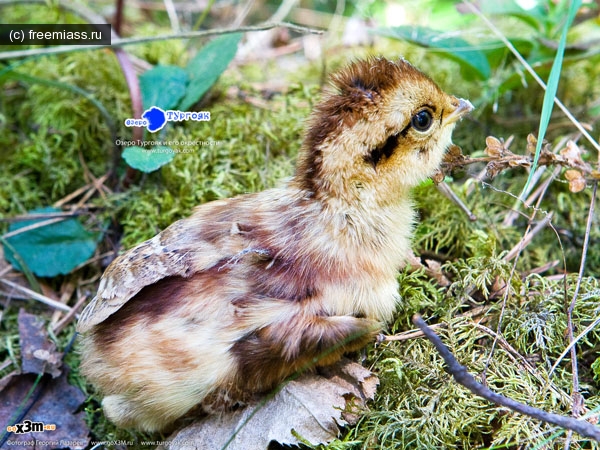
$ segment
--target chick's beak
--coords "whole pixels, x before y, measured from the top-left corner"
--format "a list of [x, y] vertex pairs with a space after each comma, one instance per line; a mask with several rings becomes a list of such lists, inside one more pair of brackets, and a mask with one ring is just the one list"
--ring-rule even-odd
[[452, 102], [456, 109], [449, 114], [446, 118], [446, 123], [453, 123], [459, 120], [464, 116], [471, 112], [474, 108], [470, 101], [463, 99], [456, 99]]

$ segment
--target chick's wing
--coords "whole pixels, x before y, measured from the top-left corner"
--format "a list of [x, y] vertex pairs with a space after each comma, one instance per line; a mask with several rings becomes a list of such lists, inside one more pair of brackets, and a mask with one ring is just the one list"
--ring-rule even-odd
[[175, 276], [187, 277], [214, 266], [224, 259], [230, 258], [239, 253], [247, 246], [246, 240], [237, 227], [236, 206], [236, 198], [204, 204], [197, 209], [191, 217], [176, 222], [157, 235], [122, 254], [111, 263], [102, 276], [97, 294], [82, 312], [77, 325], [77, 331], [84, 332], [103, 321], [118, 310], [143, 288], [158, 282], [166, 277]]

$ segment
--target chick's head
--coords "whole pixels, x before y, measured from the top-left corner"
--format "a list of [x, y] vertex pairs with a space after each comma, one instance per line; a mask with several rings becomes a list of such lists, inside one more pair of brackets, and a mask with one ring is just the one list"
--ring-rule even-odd
[[295, 181], [316, 197], [340, 197], [351, 201], [369, 198], [378, 203], [387, 203], [433, 174], [440, 164], [444, 154], [451, 141], [451, 134], [457, 121], [474, 108], [469, 101], [457, 98], [442, 91], [433, 80], [403, 59], [392, 61], [382, 58], [372, 58], [356, 62], [332, 76], [331, 89], [325, 94], [312, 115], [298, 163]]

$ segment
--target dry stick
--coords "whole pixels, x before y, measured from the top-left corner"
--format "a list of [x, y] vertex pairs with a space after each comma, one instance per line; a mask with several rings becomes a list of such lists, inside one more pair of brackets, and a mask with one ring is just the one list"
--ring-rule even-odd
[[560, 363], [566, 355], [570, 352], [572, 347], [576, 345], [578, 341], [579, 341], [600, 323], [600, 316], [597, 316], [591, 324], [589, 325], [575, 338], [569, 344], [557, 359], [553, 365], [548, 373], [548, 377], [550, 378]]
[[[514, 258], [514, 262], [511, 268], [506, 290], [503, 297], [502, 306], [496, 332], [500, 335], [503, 317], [510, 292], [510, 281], [513, 277], [516, 270], [517, 263], [521, 253], [529, 244], [534, 236], [544, 227], [548, 225], [555, 230], [551, 222], [552, 212], [545, 214], [545, 219], [531, 231], [531, 225], [538, 211], [547, 190], [550, 184], [542, 184], [543, 188], [538, 195], [536, 205], [532, 206], [525, 204], [528, 208], [532, 208], [533, 212], [528, 222], [525, 234], [517, 246], [504, 257], [508, 261], [508, 257]], [[495, 337], [482, 375], [485, 380], [485, 375], [493, 356], [498, 339]], [[520, 198], [518, 201], [523, 202]], [[561, 247], [562, 250], [562, 242]]]
[[527, 232], [521, 239], [518, 244], [513, 247], [503, 258], [505, 261], [509, 261], [515, 258], [524, 248], [528, 246], [536, 235], [549, 224], [553, 217], [553, 212], [548, 213], [533, 229], [529, 231], [530, 225]]
[[[591, 228], [593, 220], [598, 183], [594, 182], [593, 189], [588, 215], [580, 265], [575, 291], [568, 309], [567, 314], [568, 337], [570, 343], [574, 341], [574, 334], [572, 318], [572, 314], [575, 307], [581, 284], [584, 272], [588, 249]], [[572, 373], [573, 381], [573, 395], [574, 399], [573, 412], [575, 416], [579, 415], [578, 407], [575, 403], [576, 398], [579, 394], [578, 369], [576, 356], [576, 346], [572, 345], [570, 350], [571, 356]]]
[[[393, 335], [387, 335], [383, 336], [383, 342], [399, 341], [403, 341], [423, 337], [423, 333], [418, 330], [410, 330]], [[455, 317], [456, 318], [476, 318], [481, 315], [486, 314], [492, 308], [488, 306], [479, 306], [470, 310]], [[430, 328], [434, 329], [445, 325], [441, 323], [430, 325]], [[485, 317], [482, 317], [479, 323], [485, 320]]]
[[54, 334], [58, 334], [71, 322], [76, 315], [76, 312], [81, 308], [88, 298], [89, 295], [83, 294], [78, 300], [70, 312], [65, 315], [60, 321], [53, 325], [53, 330]]
[[[533, 204], [535, 200], [547, 190], [549, 186], [556, 178], [563, 169], [559, 166], [554, 168], [554, 170], [551, 174], [528, 198], [524, 200], [524, 205], [529, 205]], [[512, 226], [514, 222], [518, 216], [521, 212], [513, 209], [507, 215], [503, 221], [503, 225], [508, 226]], [[538, 182], [534, 178], [532, 181]]]
[[469, 208], [444, 181], [437, 184], [436, 183], [436, 187], [440, 193], [441, 193], [458, 206], [468, 217], [470, 221], [476, 221], [477, 217]]
[[[578, 368], [577, 357], [572, 318], [572, 314], [575, 307], [583, 276], [587, 256], [591, 227], [593, 219], [598, 183], [594, 181], [592, 196], [587, 220], [579, 272], [577, 278], [576, 287], [571, 302], [567, 311], [567, 331], [570, 345], [572, 344], [570, 350], [571, 356], [572, 378], [573, 389], [572, 396], [573, 400], [572, 411], [573, 416], [578, 417], [583, 407], [583, 399], [579, 391]], [[572, 433], [569, 433], [565, 442], [564, 449], [569, 450], [572, 437]]]
[[[86, 191], [94, 184], [92, 183], [87, 183], [87, 184], [83, 186], [72, 192], [63, 198], [59, 200], [53, 204], [54, 207], [59, 208], [66, 204]], [[107, 175], [104, 176], [108, 176], [108, 173]]]
[[[537, 208], [534, 208], [533, 212], [526, 229], [525, 234], [516, 247], [516, 251], [512, 255], [512, 251], [504, 257], [508, 261], [509, 261], [508, 257], [514, 258], [509, 277], [506, 283], [506, 288], [503, 296], [501, 309], [496, 330], [496, 336], [493, 341], [489, 354], [482, 372], [482, 376], [485, 382], [487, 372], [495, 351], [496, 346], [498, 342], [498, 337], [501, 336], [501, 330], [503, 318], [506, 310], [506, 307], [511, 290], [511, 281], [513, 278], [516, 271], [517, 263], [522, 251], [531, 241], [535, 233], [531, 232], [530, 233], [532, 221], [537, 213]], [[531, 239], [526, 239], [531, 234]]]
[[552, 413], [527, 405], [523, 404], [512, 399], [496, 393], [475, 380], [475, 378], [467, 371], [466, 367], [461, 365], [433, 330], [429, 328], [420, 315], [416, 314], [412, 320], [414, 324], [420, 328], [423, 333], [435, 347], [444, 360], [447, 366], [447, 370], [454, 378], [457, 382], [468, 389], [474, 394], [479, 396], [495, 404], [506, 407], [514, 411], [557, 426], [565, 429], [574, 431], [583, 436], [600, 442], [600, 428], [593, 425], [585, 421]]
[[39, 294], [36, 292], [5, 279], [0, 278], [0, 282], [5, 284], [26, 294], [32, 298], [54, 308], [67, 312], [71, 312], [72, 308], [66, 305], [52, 299], [46, 296]]
[[542, 384], [545, 389], [550, 389], [556, 395], [567, 401], [571, 399], [570, 395], [556, 387], [548, 380], [543, 379], [532, 364], [522, 355], [503, 337], [498, 335], [491, 329], [479, 323], [474, 322], [472, 325], [493, 337], [498, 339], [499, 344], [505, 349], [509, 357], [514, 361], [520, 364], [534, 377]]
[[4, 218], [0, 218], [0, 222], [14, 223], [19, 222], [30, 221], [34, 220], [64, 218], [70, 218], [79, 216], [83, 214], [82, 212], [74, 211], [68, 212], [60, 212], [38, 213], [31, 213], [19, 215], [11, 217]]
[[127, 38], [117, 39], [109, 45], [65, 45], [47, 48], [40, 48], [24, 50], [0, 52], [0, 60], [14, 59], [39, 55], [45, 55], [87, 50], [96, 50], [107, 48], [122, 47], [128, 45], [133, 45], [157, 41], [196, 38], [212, 36], [232, 33], [262, 31], [280, 27], [285, 28], [302, 33], [319, 34], [323, 34], [323, 30], [317, 30], [285, 22], [279, 23], [265, 23], [258, 25], [208, 30], [204, 31], [188, 32], [149, 37], [131, 38]]
[[5, 240], [16, 235], [33, 230], [39, 228], [43, 227], [66, 220], [66, 217], [60, 217], [58, 218], [46, 220], [29, 225], [6, 233], [2, 236]]

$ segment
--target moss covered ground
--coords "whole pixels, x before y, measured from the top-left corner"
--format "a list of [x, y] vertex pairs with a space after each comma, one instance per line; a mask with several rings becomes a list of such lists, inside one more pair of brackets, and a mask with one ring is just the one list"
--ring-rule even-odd
[[[488, 403], [454, 382], [430, 343], [422, 338], [402, 337], [414, 328], [410, 317], [419, 311], [429, 322], [444, 325], [436, 329], [460, 362], [496, 392], [546, 410], [568, 415], [572, 413], [573, 369], [569, 353], [553, 367], [569, 343], [567, 311], [574, 298], [573, 331], [580, 338], [577, 345], [578, 382], [586, 417], [594, 423], [600, 410], [599, 330], [589, 326], [600, 318], [600, 266], [598, 214], [594, 212], [584, 273], [575, 292], [593, 189], [591, 183], [582, 192], [572, 193], [560, 169], [554, 177], [550, 166], [536, 188], [552, 177], [538, 203], [526, 207], [517, 199], [528, 175], [521, 166], [502, 171], [494, 180], [478, 177], [485, 165], [474, 165], [453, 173], [448, 183], [478, 219], [473, 221], [428, 182], [413, 192], [420, 218], [415, 230], [414, 251], [421, 264], [409, 265], [398, 274], [402, 303], [387, 333], [399, 339], [369, 347], [365, 362], [382, 380], [376, 397], [357, 425], [343, 430], [342, 436], [322, 449], [377, 449], [564, 448], [567, 438], [572, 449], [600, 448], [600, 444], [569, 436], [567, 432]], [[161, 137], [181, 141], [210, 141], [213, 145], [180, 148], [173, 161], [152, 174], [136, 173], [125, 186], [127, 167], [123, 159], [114, 159], [115, 139], [129, 139], [132, 131], [122, 121], [131, 115], [131, 100], [115, 54], [109, 50], [77, 52], [4, 62], [0, 90], [0, 233], [7, 233], [8, 219], [54, 203], [112, 171], [101, 194], [97, 191], [81, 205], [80, 221], [89, 229], [105, 232], [94, 259], [71, 274], [42, 280], [49, 289], [60, 293], [66, 282], [91, 296], [112, 251], [126, 249], [154, 235], [201, 203], [273, 186], [292, 173], [295, 156], [301, 144], [304, 121], [321, 92], [322, 74], [365, 54], [404, 55], [449, 91], [477, 103], [478, 109], [458, 126], [453, 139], [468, 156], [484, 156], [486, 135], [513, 140], [510, 149], [525, 154], [528, 133], [536, 133], [543, 92], [533, 84], [518, 85], [496, 98], [489, 97], [495, 82], [465, 81], [457, 63], [411, 45], [381, 39], [372, 47], [326, 49], [321, 61], [311, 62], [297, 55], [230, 66], [200, 105], [211, 112], [211, 122], [171, 125]], [[598, 58], [574, 63], [564, 69], [558, 94], [578, 113], [581, 121], [598, 127]], [[16, 316], [21, 306], [49, 318], [47, 310], [31, 301], [1, 297], [0, 358], [3, 376], [19, 365], [19, 344]], [[89, 396], [84, 407], [93, 436], [105, 440], [144, 440], [145, 436], [114, 428], [102, 415], [98, 397], [78, 374], [76, 351], [67, 355], [71, 381]], [[131, 53], [151, 63], [184, 65], [188, 54], [185, 42], [176, 40], [131, 47]], [[553, 151], [562, 149], [566, 140], [578, 137], [560, 114], [555, 114], [548, 140]], [[529, 229], [551, 215], [551, 220], [515, 258], [507, 258]], [[45, 7], [21, 6], [11, 12], [16, 20], [23, 10], [47, 19]], [[74, 334], [73, 322], [54, 337], [62, 349]], [[582, 140], [583, 158], [595, 166], [598, 155]], [[148, 25], [137, 30], [141, 35], [158, 31]], [[56, 22], [70, 19], [57, 11]], [[83, 89], [95, 102], [73, 89]]]

